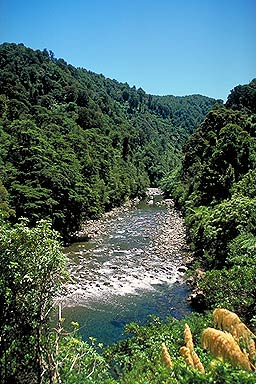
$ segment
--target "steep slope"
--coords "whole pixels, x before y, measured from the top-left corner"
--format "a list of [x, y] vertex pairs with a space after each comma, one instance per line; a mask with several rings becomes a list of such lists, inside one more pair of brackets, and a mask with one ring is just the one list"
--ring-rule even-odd
[[40, 218], [50, 218], [56, 228], [66, 237], [71, 232], [77, 229], [84, 218], [97, 216], [114, 206], [119, 204], [128, 197], [142, 194], [148, 185], [157, 185], [160, 179], [180, 162], [180, 150], [185, 140], [216, 101], [199, 95], [180, 98], [148, 96], [144, 91], [91, 72], [68, 64], [62, 59], [55, 59], [52, 52], [28, 49], [22, 44], [17, 45], [5, 43], [0, 46], [0, 136], [1, 142], [0, 165], [0, 178], [9, 195], [9, 204], [16, 212], [16, 218], [27, 215], [33, 224]]
[[225, 107], [219, 108], [210, 112], [200, 126], [193, 134], [184, 147], [184, 158], [181, 170], [174, 173], [167, 178], [163, 184], [168, 192], [172, 194], [184, 209], [189, 237], [196, 256], [197, 263], [206, 270], [204, 277], [200, 280], [199, 285], [205, 292], [207, 305], [211, 307], [227, 307], [237, 312], [249, 321], [256, 313], [256, 251], [256, 134], [256, 103], [256, 81], [252, 80], [249, 84], [237, 86], [231, 91]]

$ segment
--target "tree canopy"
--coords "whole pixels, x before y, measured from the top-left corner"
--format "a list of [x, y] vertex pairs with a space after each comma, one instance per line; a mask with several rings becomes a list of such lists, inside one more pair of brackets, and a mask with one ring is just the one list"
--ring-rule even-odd
[[141, 88], [131, 87], [126, 83], [120, 83], [82, 68], [76, 68], [61, 59], [55, 59], [53, 52], [33, 50], [22, 45], [5, 43], [0, 46], [0, 179], [9, 196], [9, 205], [16, 213], [16, 219], [22, 216], [28, 217], [33, 225], [41, 218], [50, 219], [55, 227], [65, 238], [77, 229], [85, 218], [96, 217], [106, 210], [121, 203], [127, 198], [143, 194], [148, 185], [157, 185], [162, 177], [170, 172], [180, 161], [181, 148], [185, 140], [214, 104], [215, 100], [199, 95], [180, 97], [169, 96], [163, 97], [148, 95]]
[[[255, 79], [248, 85], [235, 87], [224, 107], [220, 102], [198, 95], [183, 97], [147, 95], [144, 91], [67, 64], [63, 59], [55, 59], [53, 52], [32, 50], [21, 44], [1, 44], [0, 49], [0, 248], [1, 258], [0, 281], [0, 378], [5, 383], [107, 383], [188, 383], [255, 383], [255, 336], [244, 324], [241, 329], [251, 336], [245, 344], [241, 337], [235, 342], [248, 350], [242, 356], [253, 363], [244, 370], [244, 365], [232, 367], [233, 360], [228, 358], [226, 351], [214, 350], [221, 361], [215, 361], [200, 343], [203, 328], [214, 326], [211, 314], [200, 315], [194, 314], [188, 319], [179, 321], [173, 318], [163, 322], [154, 316], [145, 327], [133, 323], [125, 328], [131, 336], [101, 353], [102, 343], [97, 344], [93, 337], [84, 342], [77, 336], [78, 324], [73, 323], [74, 331], [66, 334], [60, 312], [57, 327], [49, 330], [49, 315], [56, 291], [67, 275], [59, 233], [51, 228], [51, 223], [66, 238], [77, 229], [85, 218], [97, 216], [128, 198], [142, 194], [148, 185], [157, 185], [160, 181], [166, 193], [170, 193], [184, 212], [190, 243], [195, 255], [193, 268], [203, 268], [202, 278], [197, 283], [206, 295], [206, 308], [221, 306], [235, 311], [251, 325], [255, 326], [256, 304], [256, 222]], [[190, 326], [192, 330], [189, 355], [193, 358], [192, 366], [187, 364], [180, 354], [188, 343], [185, 331]], [[204, 370], [197, 371], [200, 360]], [[185, 142], [183, 156], [181, 149]]]
[[249, 84], [236, 86], [231, 92], [225, 106], [212, 110], [191, 136], [184, 147], [184, 155], [182, 166], [166, 178], [163, 182], [163, 187], [176, 198], [176, 202], [183, 208], [188, 229], [188, 234], [191, 246], [195, 253], [197, 262], [207, 271], [199, 284], [206, 294], [207, 305], [211, 307], [218, 306], [224, 306], [237, 311], [248, 320], [256, 315], [256, 279], [256, 260], [255, 256], [256, 238], [256, 197], [255, 192], [256, 178], [256, 141], [255, 130], [256, 126], [255, 103], [256, 81], [252, 80]]

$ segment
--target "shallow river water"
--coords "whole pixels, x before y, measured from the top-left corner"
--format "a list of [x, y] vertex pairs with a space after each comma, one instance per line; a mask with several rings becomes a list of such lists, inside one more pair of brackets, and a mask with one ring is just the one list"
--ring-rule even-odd
[[80, 323], [82, 337], [86, 340], [90, 336], [96, 337], [98, 342], [110, 344], [122, 338], [125, 324], [134, 321], [143, 324], [148, 320], [148, 315], [155, 315], [164, 318], [171, 315], [177, 318], [185, 317], [191, 310], [186, 300], [189, 290], [183, 279], [183, 272], [178, 270], [184, 263], [184, 258], [187, 252], [185, 240], [185, 230], [182, 219], [176, 209], [166, 206], [141, 204], [135, 208], [120, 214], [116, 217], [108, 220], [105, 224], [103, 232], [90, 241], [82, 243], [75, 243], [65, 249], [69, 262], [69, 270], [73, 279], [72, 284], [68, 284], [62, 294], [63, 314], [67, 326], [72, 320]]

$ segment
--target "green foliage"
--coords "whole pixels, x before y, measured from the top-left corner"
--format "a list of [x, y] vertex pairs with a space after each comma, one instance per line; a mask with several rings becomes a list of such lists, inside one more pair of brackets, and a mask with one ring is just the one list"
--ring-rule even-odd
[[77, 325], [74, 323], [74, 332], [68, 333], [62, 329], [62, 322], [59, 327], [51, 329], [53, 323], [48, 321], [53, 307], [53, 298], [56, 294], [59, 287], [67, 277], [65, 257], [61, 250], [58, 233], [52, 230], [49, 223], [41, 220], [34, 228], [28, 228], [28, 220], [24, 219], [13, 226], [8, 225], [1, 222], [0, 233], [1, 264], [0, 275], [0, 371], [1, 383], [9, 383], [14, 382], [18, 384], [35, 383], [56, 383], [61, 382], [70, 383], [97, 383], [102, 382], [111, 384], [115, 382], [109, 373], [108, 365], [99, 350], [100, 345], [96, 345], [93, 339], [88, 343], [81, 340], [77, 334]]
[[240, 181], [233, 185], [232, 189], [232, 193], [235, 194], [242, 194], [243, 196], [247, 196], [251, 198], [252, 198], [256, 196], [256, 169], [252, 169], [247, 173], [246, 173]]
[[228, 243], [242, 233], [255, 232], [256, 224], [256, 199], [251, 199], [247, 197], [239, 195], [233, 195], [231, 199], [225, 200], [221, 203], [212, 207], [207, 207], [203, 206], [195, 209], [194, 211], [190, 210], [185, 220], [190, 228], [190, 238], [194, 245], [195, 249], [202, 250], [206, 250], [205, 254], [201, 252], [201, 257], [206, 259], [207, 267], [221, 267], [224, 265], [227, 254]]
[[53, 296], [66, 275], [65, 268], [65, 259], [60, 247], [58, 234], [51, 230], [49, 223], [41, 220], [34, 229], [27, 227], [28, 221], [24, 219], [12, 227], [1, 222], [0, 233], [1, 264], [0, 275], [0, 325], [1, 333], [0, 337], [1, 347], [0, 361], [1, 376], [6, 383], [13, 379], [17, 383], [38, 382], [42, 373], [44, 356], [47, 352], [47, 324]]
[[231, 196], [231, 189], [234, 183], [240, 180], [242, 176], [255, 166], [252, 154], [255, 148], [255, 139], [251, 132], [247, 119], [237, 112], [231, 112], [221, 108], [210, 113], [200, 127], [186, 144], [185, 149], [182, 177], [184, 184], [188, 186], [188, 199], [193, 198], [192, 205], [207, 205], [221, 201]]
[[240, 314], [248, 321], [256, 314], [256, 303], [255, 301], [256, 293], [256, 237], [252, 233], [245, 231], [245, 233], [240, 234], [228, 243], [227, 257], [226, 259], [225, 268], [218, 270], [207, 271], [203, 280], [199, 284], [206, 294], [207, 300], [210, 307], [211, 305], [228, 308]]
[[[49, 219], [66, 240], [78, 228], [85, 218], [96, 217], [131, 197], [142, 195], [147, 187], [161, 184], [166, 194], [171, 193], [185, 214], [189, 238], [198, 263], [207, 269], [197, 286], [205, 291], [208, 307], [223, 306], [233, 310], [249, 321], [255, 319], [256, 309], [256, 250], [255, 235], [256, 222], [255, 177], [256, 153], [255, 80], [247, 85], [237, 87], [231, 92], [225, 108], [220, 102], [198, 95], [183, 97], [148, 95], [142, 90], [69, 65], [62, 59], [56, 59], [52, 52], [27, 49], [23, 44], [1, 44], [0, 49], [0, 216], [12, 221], [13, 225], [1, 222], [0, 317], [0, 364], [2, 382], [29, 383], [57, 382], [74, 383], [156, 383], [238, 383], [255, 384], [255, 373], [248, 373], [222, 362], [212, 362], [211, 356], [202, 349], [200, 342], [202, 329], [213, 324], [210, 316], [193, 314], [190, 318], [180, 321], [170, 318], [165, 323], [155, 318], [142, 327], [134, 323], [125, 328], [131, 337], [105, 350], [92, 339], [88, 342], [82, 341], [75, 330], [70, 335], [59, 329], [49, 330], [48, 316], [52, 305], [52, 298], [66, 274], [64, 257], [60, 249], [59, 237], [42, 218]], [[179, 353], [179, 348], [184, 345], [183, 334], [185, 320], [189, 325], [193, 334], [197, 352], [206, 369], [205, 375], [188, 367]], [[161, 358], [161, 345], [165, 342], [175, 365], [172, 371], [164, 365]], [[185, 143], [183, 161], [181, 167], [181, 148], [192, 132], [191, 138]], [[214, 104], [214, 108], [195, 132], [195, 129]], [[15, 221], [26, 215], [29, 220]]]
[[5, 218], [9, 218], [9, 217], [14, 215], [15, 214], [14, 210], [11, 209], [9, 205], [9, 195], [6, 189], [2, 184], [0, 181], [0, 214]]
[[256, 280], [255, 275], [256, 265], [255, 264], [244, 267], [239, 266], [241, 265], [236, 265], [231, 268], [224, 268], [220, 270], [215, 270], [207, 271], [203, 279], [199, 283], [199, 287], [206, 293], [206, 300], [208, 307], [213, 308], [216, 306], [223, 307], [239, 313], [242, 317], [248, 321], [250, 321], [256, 310], [255, 301], [255, 295], [256, 291], [255, 288]]
[[250, 84], [236, 87], [229, 96], [226, 106], [233, 109], [221, 107], [210, 112], [200, 126], [189, 139], [184, 148], [184, 158], [181, 170], [176, 173], [172, 173], [162, 184], [166, 191], [172, 194], [179, 205], [183, 206], [191, 246], [195, 253], [196, 259], [206, 271], [203, 278], [198, 282], [199, 286], [206, 293], [206, 300], [209, 307], [224, 306], [234, 310], [248, 320], [255, 316], [256, 311], [255, 278], [256, 274], [255, 253], [256, 217], [255, 173], [256, 165], [255, 150], [256, 146], [255, 135], [255, 79]]
[[[192, 314], [189, 318], [179, 321], [169, 317], [165, 323], [154, 317], [149, 323], [144, 326], [140, 326], [135, 323], [130, 323], [125, 330], [134, 336], [117, 344], [108, 348], [105, 352], [106, 359], [109, 360], [118, 382], [127, 384], [138, 383], [144, 384], [147, 383], [153, 384], [164, 383], [176, 384], [201, 383], [238, 383], [254, 383], [255, 379], [255, 373], [248, 373], [239, 369], [235, 369], [228, 364], [217, 360], [212, 361], [212, 357], [208, 352], [204, 351], [201, 345], [201, 335], [204, 328], [213, 326], [211, 314], [200, 315]], [[184, 360], [179, 353], [180, 347], [184, 345], [184, 325], [186, 321], [191, 329], [196, 352], [200, 358], [206, 370], [205, 374], [187, 366]], [[166, 344], [173, 363], [173, 369], [166, 367], [161, 357], [161, 344], [164, 342]]]
[[187, 191], [182, 182], [181, 177], [181, 173], [182, 171], [181, 166], [175, 168], [173, 172], [172, 172], [167, 176], [162, 179], [160, 185], [166, 196], [167, 196], [171, 195], [175, 200], [177, 207], [178, 205], [181, 210], [185, 204], [187, 195]]
[[73, 322], [74, 329], [72, 332], [60, 334], [60, 338], [58, 342], [58, 353], [55, 357], [55, 363], [58, 368], [58, 376], [60, 381], [66, 384], [93, 383], [98, 383], [113, 384], [117, 382], [111, 377], [108, 366], [102, 352], [102, 344], [96, 344], [96, 340], [92, 338], [87, 342], [81, 340], [78, 334], [79, 324]]
[[70, 234], [78, 229], [85, 218], [98, 217], [105, 211], [124, 202], [128, 198], [143, 194], [149, 185], [157, 185], [162, 177], [170, 172], [180, 161], [181, 146], [190, 133], [211, 108], [215, 100], [198, 95], [179, 98], [170, 96], [166, 98], [147, 95], [142, 89], [138, 89], [83, 69], [77, 69], [68, 64], [62, 59], [56, 59], [52, 52], [28, 49], [22, 44], [5, 44], [0, 45], [0, 178], [9, 194], [10, 207], [16, 211], [16, 218], [27, 216], [33, 226], [38, 219], [50, 219], [55, 227], [67, 241]]
[[239, 85], [232, 90], [228, 98], [227, 103], [226, 103], [228, 108], [230, 108], [238, 110], [243, 110], [246, 112], [252, 113], [256, 113], [256, 79], [253, 79], [249, 84], [243, 85]]

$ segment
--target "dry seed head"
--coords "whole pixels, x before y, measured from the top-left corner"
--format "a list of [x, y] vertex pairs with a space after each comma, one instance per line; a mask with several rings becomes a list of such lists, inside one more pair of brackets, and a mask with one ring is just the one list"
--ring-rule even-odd
[[238, 316], [234, 313], [226, 309], [220, 308], [216, 308], [213, 313], [214, 323], [215, 327], [220, 328], [220, 329], [230, 331], [231, 329], [235, 324], [240, 322], [240, 320]]
[[241, 338], [249, 343], [250, 339], [255, 336], [244, 323], [240, 321], [239, 323], [234, 326], [234, 331], [237, 337], [237, 338]]
[[213, 313], [214, 323], [216, 327], [229, 332], [233, 335], [236, 340], [239, 340], [241, 337], [244, 341], [248, 342], [250, 337], [255, 337], [255, 336], [240, 319], [236, 314], [226, 309], [220, 308], [216, 308]]
[[251, 360], [255, 358], [256, 358], [256, 352], [255, 341], [251, 338], [249, 341], [249, 356]]
[[190, 328], [187, 323], [185, 323], [184, 336], [185, 341], [187, 349], [188, 348], [191, 352], [194, 348], [194, 347], [192, 335]]
[[231, 334], [212, 328], [208, 328], [203, 331], [202, 337], [202, 342], [203, 348], [207, 349], [211, 352], [214, 357], [218, 358], [222, 358], [228, 361], [235, 366], [239, 366], [247, 370], [251, 370], [250, 366], [250, 362], [247, 355], [242, 352], [239, 346]]
[[219, 328], [221, 328], [221, 319], [222, 309], [220, 308], [216, 308], [213, 312], [214, 327]]
[[194, 367], [194, 364], [193, 359], [190, 352], [189, 348], [188, 348], [184, 346], [180, 348], [180, 353], [184, 358], [186, 362], [189, 366]]
[[193, 358], [193, 362], [195, 369], [196, 369], [202, 372], [203, 373], [205, 373], [205, 371], [204, 367], [195, 351], [194, 350], [191, 352], [192, 360]]
[[168, 367], [173, 368], [173, 365], [170, 355], [166, 346], [165, 343], [162, 343], [162, 358], [164, 362]]
[[251, 364], [249, 360], [248, 355], [247, 353], [241, 353], [237, 351], [233, 351], [231, 357], [230, 361], [232, 365], [237, 366], [239, 366], [244, 369], [249, 371], [253, 370], [251, 368]]

